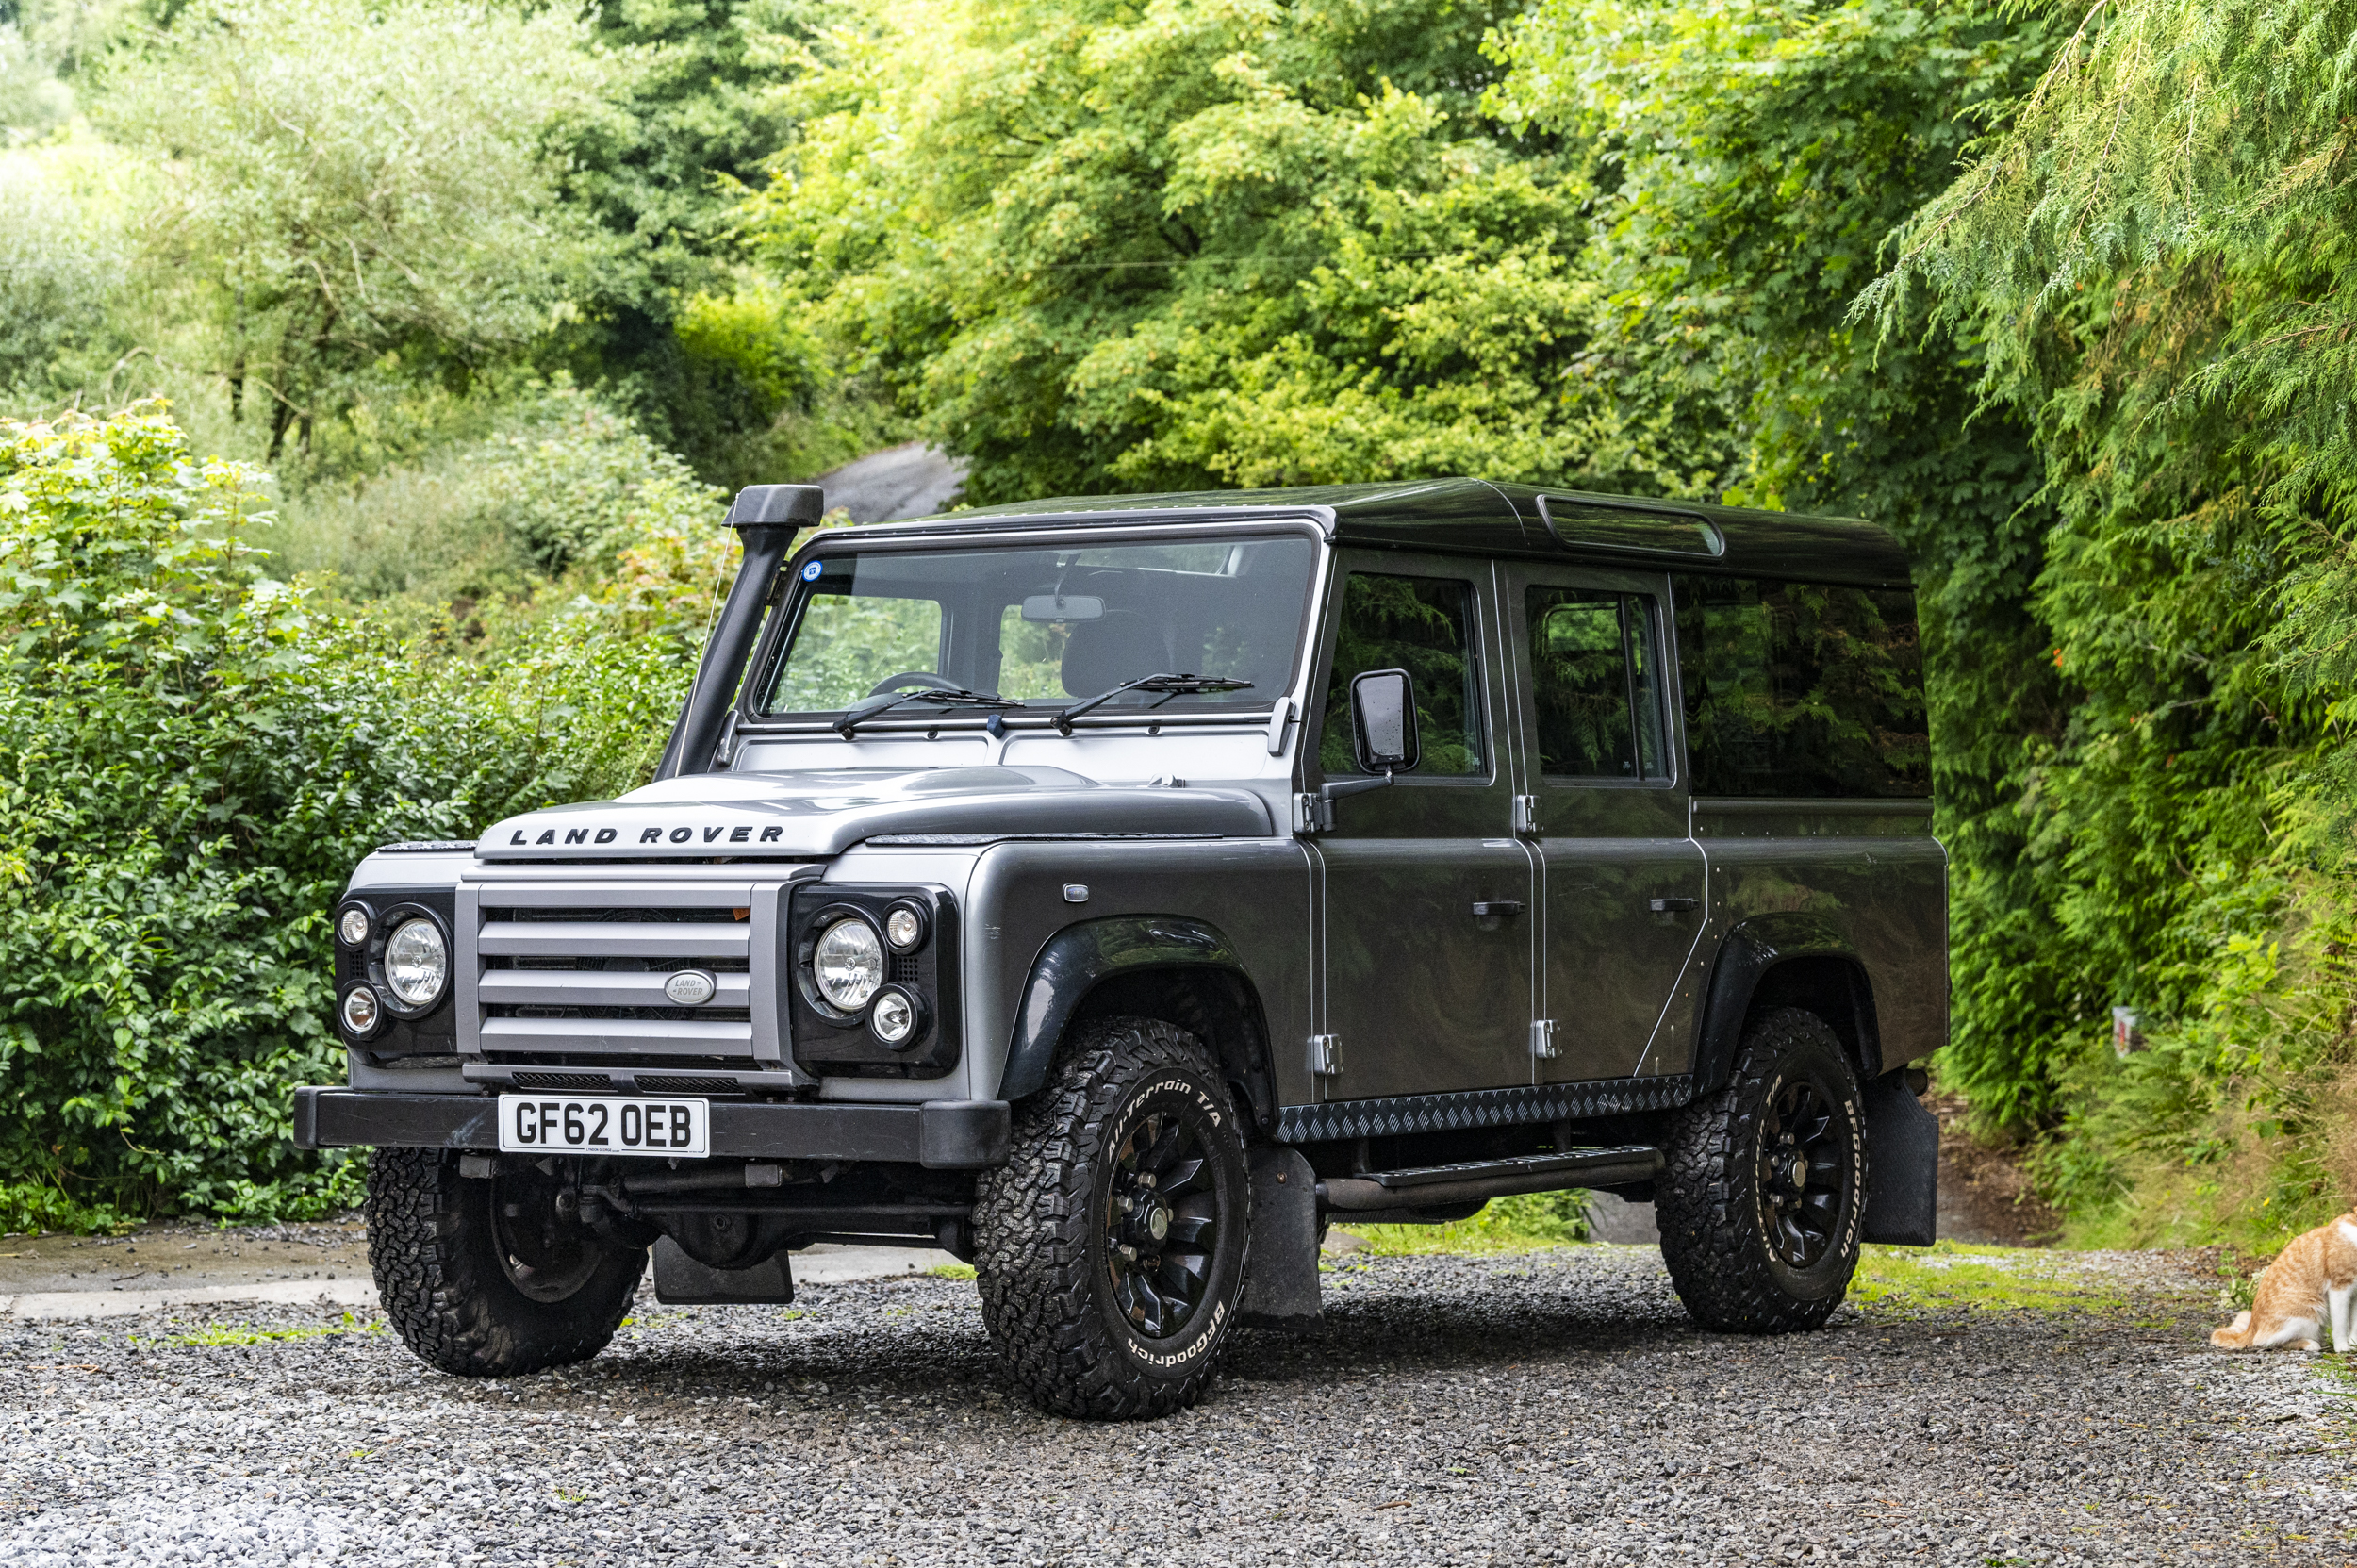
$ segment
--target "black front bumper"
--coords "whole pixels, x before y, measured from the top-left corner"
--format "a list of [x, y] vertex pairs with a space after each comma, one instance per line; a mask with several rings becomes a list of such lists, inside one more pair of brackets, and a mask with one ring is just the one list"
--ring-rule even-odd
[[[910, 1164], [935, 1169], [980, 1169], [1005, 1164], [1009, 1147], [1010, 1107], [998, 1100], [936, 1101], [911, 1104], [762, 1103], [717, 1100], [711, 1104], [710, 1151], [713, 1156]], [[357, 1091], [325, 1085], [297, 1088], [293, 1115], [294, 1142], [303, 1148], [374, 1146], [493, 1150], [498, 1147], [497, 1096]]]

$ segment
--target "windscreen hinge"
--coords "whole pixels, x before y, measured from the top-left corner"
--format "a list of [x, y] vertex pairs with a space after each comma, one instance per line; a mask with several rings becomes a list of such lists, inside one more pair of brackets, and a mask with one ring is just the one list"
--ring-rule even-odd
[[1294, 834], [1305, 836], [1331, 830], [1334, 824], [1334, 802], [1316, 792], [1301, 792], [1292, 795], [1292, 830]]

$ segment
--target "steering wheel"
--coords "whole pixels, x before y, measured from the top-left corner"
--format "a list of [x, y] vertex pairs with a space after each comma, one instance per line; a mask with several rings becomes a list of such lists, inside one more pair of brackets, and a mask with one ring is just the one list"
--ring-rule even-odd
[[867, 695], [871, 698], [908, 689], [957, 690], [961, 689], [953, 683], [933, 672], [926, 671], [905, 671], [883, 680], [873, 686]]

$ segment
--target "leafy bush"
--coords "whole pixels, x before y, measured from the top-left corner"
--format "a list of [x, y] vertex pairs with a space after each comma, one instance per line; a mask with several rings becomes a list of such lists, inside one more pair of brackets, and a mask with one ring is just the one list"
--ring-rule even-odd
[[553, 801], [611, 793], [643, 779], [659, 751], [734, 542], [708, 524], [691, 533], [686, 501], [656, 520], [613, 508], [631, 489], [618, 485], [582, 524], [618, 548], [613, 579], [591, 592], [554, 587], [531, 604], [491, 612], [486, 647], [470, 657], [446, 619], [397, 602], [364, 615], [269, 577], [262, 475], [235, 463], [195, 461], [165, 412], [150, 404], [111, 419], [0, 426], [0, 1227], [103, 1221], [171, 1209], [231, 1215], [315, 1213], [351, 1201], [359, 1168], [350, 1158], [301, 1156], [287, 1141], [291, 1087], [340, 1077], [342, 1052], [327, 1028], [329, 949], [323, 914], [357, 859], [387, 839], [470, 836], [490, 818]]

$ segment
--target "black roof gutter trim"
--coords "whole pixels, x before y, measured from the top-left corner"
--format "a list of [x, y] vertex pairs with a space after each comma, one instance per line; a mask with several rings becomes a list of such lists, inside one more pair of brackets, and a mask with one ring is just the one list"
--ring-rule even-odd
[[1180, 529], [1210, 524], [1268, 524], [1310, 521], [1330, 540], [1337, 531], [1336, 514], [1332, 507], [1294, 503], [1212, 508], [1149, 508], [1025, 513], [953, 513], [940, 518], [864, 525], [855, 532], [862, 538], [926, 537], [979, 532], [1004, 533], [1073, 527]]

